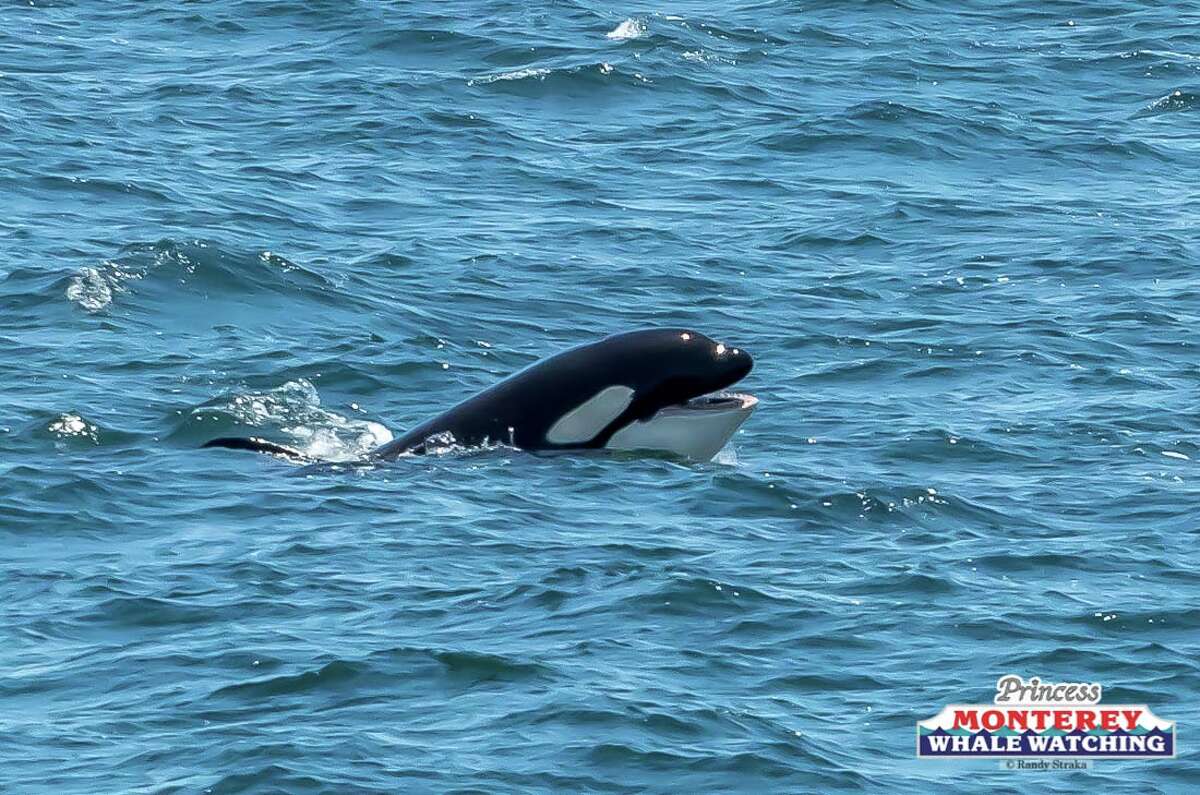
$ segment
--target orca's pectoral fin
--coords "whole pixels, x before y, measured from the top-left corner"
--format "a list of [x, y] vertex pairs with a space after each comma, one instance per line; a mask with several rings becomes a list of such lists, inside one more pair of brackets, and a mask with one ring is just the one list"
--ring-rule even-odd
[[263, 453], [298, 463], [310, 463], [314, 460], [297, 449], [282, 445], [257, 437], [244, 438], [232, 437], [224, 437], [211, 440], [203, 444], [201, 448], [224, 448], [250, 451]]

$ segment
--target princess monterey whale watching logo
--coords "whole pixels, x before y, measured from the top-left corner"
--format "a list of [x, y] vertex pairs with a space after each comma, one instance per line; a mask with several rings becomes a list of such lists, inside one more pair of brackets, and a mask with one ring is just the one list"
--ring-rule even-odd
[[1101, 705], [1102, 687], [1099, 683], [1046, 683], [1034, 677], [1027, 681], [1017, 675], [1005, 675], [998, 680], [993, 704], [949, 704], [932, 718], [917, 722], [917, 757], [922, 758], [973, 758], [996, 757], [1112, 759], [1167, 758], [1175, 756], [1175, 722], [1158, 719], [1145, 705]]

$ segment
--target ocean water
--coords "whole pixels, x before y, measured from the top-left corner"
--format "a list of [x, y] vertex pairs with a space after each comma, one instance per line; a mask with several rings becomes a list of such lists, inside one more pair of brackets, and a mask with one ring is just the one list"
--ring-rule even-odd
[[[1143, 2], [676, 2], [660, 5], [215, 0], [209, 3], [35, 0], [0, 6], [0, 791], [18, 793], [173, 792], [1195, 792], [1200, 785], [1200, 451], [1198, 394], [1200, 14], [1193, 5]], [[503, 449], [449, 452], [349, 474], [305, 478], [270, 457], [197, 447], [220, 434], [259, 434], [330, 459], [350, 458], [539, 358], [615, 331], [662, 324], [689, 326], [752, 352], [759, 410], [711, 464], [635, 455], [536, 456]], [[1106, 703], [1143, 703], [1181, 727], [1176, 760], [1101, 762], [1085, 773], [1011, 773], [992, 762], [931, 763], [914, 758], [915, 724], [950, 703], [988, 702], [1002, 673], [1104, 684]]]

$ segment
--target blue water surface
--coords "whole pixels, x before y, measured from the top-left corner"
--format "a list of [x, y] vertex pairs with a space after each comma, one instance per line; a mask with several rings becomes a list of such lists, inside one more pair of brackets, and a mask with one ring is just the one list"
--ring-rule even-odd
[[[34, 0], [0, 5], [0, 784], [4, 792], [1196, 792], [1200, 785], [1199, 341], [1200, 10], [1188, 2], [672, 2], [665, 5], [487, 2]], [[538, 456], [502, 449], [450, 452], [350, 474], [304, 478], [270, 457], [197, 447], [215, 435], [258, 434], [327, 458], [351, 458], [538, 358], [619, 330], [684, 324], [752, 352], [759, 411], [711, 464], [651, 456]], [[950, 702], [986, 702], [1004, 673], [1105, 685], [1105, 702], [1144, 704], [1181, 727], [1176, 760], [1101, 762], [1084, 773], [1008, 773], [992, 762], [917, 761], [914, 725]]]

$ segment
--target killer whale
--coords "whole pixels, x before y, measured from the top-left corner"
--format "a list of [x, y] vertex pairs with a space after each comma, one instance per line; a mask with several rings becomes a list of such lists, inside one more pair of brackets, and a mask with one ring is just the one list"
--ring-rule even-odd
[[[722, 392], [749, 374], [754, 362], [746, 351], [725, 345], [700, 333], [684, 328], [657, 328], [620, 333], [567, 350], [535, 363], [369, 452], [362, 463], [389, 461], [407, 454], [421, 454], [448, 444], [471, 447], [498, 443], [529, 451], [583, 450], [590, 449], [662, 451], [697, 460], [710, 460], [752, 413], [758, 401], [754, 396]], [[258, 438], [219, 438], [202, 445], [257, 451], [303, 462], [310, 460], [300, 451]]]

